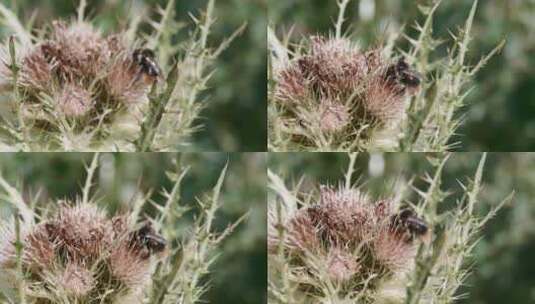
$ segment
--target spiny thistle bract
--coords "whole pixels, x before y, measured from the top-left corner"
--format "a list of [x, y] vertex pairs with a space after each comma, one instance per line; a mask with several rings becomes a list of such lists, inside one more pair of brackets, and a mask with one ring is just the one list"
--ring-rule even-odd
[[[342, 35], [346, 9], [350, 0], [342, 0], [337, 2], [340, 9], [334, 33], [327, 37], [315, 36], [307, 37], [300, 43], [289, 45], [290, 37], [278, 38], [273, 29], [268, 29], [268, 45], [270, 49], [270, 79], [268, 111], [269, 150], [277, 151], [446, 151], [459, 146], [453, 139], [462, 119], [458, 112], [465, 104], [465, 100], [470, 90], [470, 82], [474, 76], [503, 46], [504, 41], [474, 65], [467, 63], [472, 25], [477, 6], [477, 0], [475, 0], [464, 26], [453, 34], [446, 56], [437, 51], [444, 41], [433, 36], [433, 18], [442, 0], [418, 7], [426, 18], [423, 23], [415, 24], [416, 37], [386, 31], [388, 35], [375, 39], [386, 42], [370, 48], [360, 48], [349, 39], [350, 33]], [[407, 50], [392, 50], [399, 35], [404, 37], [409, 45]]]
[[175, 2], [170, 0], [164, 9], [158, 10], [159, 20], [148, 20], [154, 31], [142, 40], [134, 38], [140, 22], [132, 22], [130, 28], [121, 32], [105, 34], [83, 17], [86, 1], [81, 1], [78, 18], [67, 21], [56, 20], [39, 30], [41, 35], [34, 37], [5, 6], [0, 4], [0, 21], [15, 33], [0, 47], [0, 92], [9, 103], [10, 110], [2, 114], [1, 150], [78, 150], [131, 151], [174, 150], [187, 145], [190, 135], [200, 127], [194, 125], [203, 106], [198, 101], [198, 95], [205, 90], [211, 74], [208, 70], [216, 58], [236, 35], [214, 50], [209, 49], [207, 39], [214, 22], [214, 0], [209, 0], [206, 14], [200, 19], [193, 18], [194, 26], [188, 39], [177, 43], [175, 37], [182, 28], [174, 19]]
[[[198, 212], [180, 203], [180, 184], [185, 172], [168, 172], [174, 186], [170, 191], [163, 189], [164, 204], [160, 205], [151, 201], [157, 212], [153, 217], [140, 215], [144, 205], [150, 200], [149, 196], [135, 196], [131, 212], [124, 212], [111, 216], [98, 206], [95, 199], [90, 197], [92, 180], [97, 168], [98, 157], [96, 155], [88, 169], [88, 176], [80, 198], [74, 202], [61, 201], [57, 203], [47, 203], [36, 208], [25, 201], [19, 191], [10, 185], [0, 176], [0, 187], [5, 193], [7, 200], [16, 211], [13, 217], [0, 221], [0, 299], [12, 303], [56, 304], [61, 303], [110, 304], [133, 303], [191, 304], [201, 302], [203, 295], [209, 287], [206, 278], [218, 254], [221, 243], [245, 217], [240, 219], [225, 229], [216, 232], [213, 222], [221, 205], [219, 198], [226, 169], [222, 172], [213, 191], [206, 200], [198, 199], [199, 208]], [[176, 230], [179, 222], [190, 210], [195, 212], [195, 218], [183, 236]]]
[[[458, 290], [470, 272], [470, 257], [478, 240], [481, 229], [502, 207], [513, 199], [511, 195], [479, 216], [475, 211], [479, 201], [485, 156], [481, 159], [473, 180], [461, 184], [462, 192], [456, 206], [450, 206], [446, 199], [453, 190], [444, 190], [442, 181], [443, 169], [449, 155], [443, 155], [431, 161], [435, 173], [424, 178], [427, 188], [419, 189], [399, 181], [394, 191], [384, 190], [381, 199], [372, 199], [358, 187], [353, 185], [356, 154], [351, 154], [345, 181], [340, 187], [320, 186], [318, 192], [303, 191], [300, 187], [289, 189], [278, 175], [268, 170], [269, 187], [273, 192], [268, 205], [268, 294], [270, 303], [346, 303], [383, 304], [452, 303], [460, 297]], [[414, 203], [406, 197], [411, 186], [419, 199]]]

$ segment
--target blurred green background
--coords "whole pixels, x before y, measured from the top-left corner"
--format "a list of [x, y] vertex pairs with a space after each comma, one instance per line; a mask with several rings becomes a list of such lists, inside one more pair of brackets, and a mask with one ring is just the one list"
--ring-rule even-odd
[[[535, 195], [535, 153], [489, 153], [487, 159], [483, 179], [483, 185], [478, 212], [485, 215], [490, 207], [500, 202], [514, 190], [515, 196], [512, 204], [505, 207], [484, 228], [481, 234], [482, 238], [476, 247], [471, 262], [472, 273], [458, 294], [464, 297], [457, 303], [484, 304], [522, 304], [535, 302], [535, 261], [532, 256], [535, 249], [535, 204], [532, 199]], [[427, 174], [434, 175], [434, 170], [428, 159], [434, 159], [434, 154], [413, 153], [358, 154], [355, 176], [362, 188], [376, 198], [385, 196], [385, 189], [391, 189], [394, 183], [408, 180], [414, 177], [414, 185], [420, 189], [426, 189], [422, 178]], [[343, 180], [348, 164], [348, 155], [328, 153], [271, 153], [268, 158], [268, 168], [283, 177], [288, 187], [292, 187], [304, 177], [301, 188], [304, 192], [308, 190], [317, 189], [319, 184], [337, 184]], [[454, 153], [446, 164], [443, 177], [443, 190], [451, 190], [451, 196], [444, 202], [452, 205], [462, 192], [459, 181], [466, 183], [467, 178], [473, 178], [482, 153]], [[412, 202], [416, 202], [415, 193], [408, 197]]]
[[[535, 60], [535, 0], [480, 0], [474, 23], [469, 62], [473, 64], [484, 54], [488, 53], [506, 37], [507, 41], [505, 49], [493, 59], [476, 77], [473, 90], [467, 100], [466, 113], [458, 135], [453, 138], [453, 142], [461, 141], [460, 151], [535, 151]], [[365, 46], [377, 43], [386, 26], [395, 30], [404, 24], [407, 33], [414, 34], [414, 21], [423, 22], [418, 10], [418, 4], [429, 4], [431, 0], [352, 0], [347, 9], [349, 25], [354, 38]], [[337, 0], [269, 0], [268, 22], [276, 29], [279, 36], [286, 33], [292, 26], [296, 41], [307, 35], [331, 32], [338, 13]], [[450, 39], [449, 31], [454, 31], [464, 24], [474, 0], [446, 0], [441, 4], [434, 20], [434, 34], [444, 39]], [[402, 42], [397, 45], [404, 50], [408, 45]], [[444, 54], [447, 43], [438, 52]]]
[[[216, 0], [216, 23], [213, 27], [209, 44], [215, 48], [243, 24], [247, 23], [246, 31], [233, 42], [227, 50], [223, 52], [215, 64], [216, 71], [208, 85], [210, 90], [202, 97], [209, 103], [197, 123], [202, 123], [205, 127], [194, 136], [192, 150], [197, 151], [265, 151], [267, 137], [266, 98], [267, 94], [266, 81], [266, 15], [267, 7], [266, 0]], [[98, 27], [108, 33], [125, 29], [129, 18], [145, 12], [153, 18], [158, 5], [165, 6], [168, 0], [88, 0], [88, 15]], [[75, 17], [79, 0], [0, 0], [5, 5], [15, 10], [22, 21], [27, 22], [35, 16], [35, 26], [49, 25], [54, 19]], [[196, 16], [205, 9], [208, 0], [176, 0], [176, 19], [182, 22], [191, 23], [190, 12]], [[0, 39], [6, 36], [0, 27]], [[182, 32], [187, 35], [188, 28]]]
[[[157, 203], [164, 201], [160, 194], [163, 186], [170, 191], [172, 185], [166, 176], [165, 171], [175, 169], [172, 160], [178, 158], [181, 165], [190, 167], [189, 171], [182, 183], [181, 198], [184, 204], [195, 207], [195, 197], [202, 198], [203, 193], [209, 193], [215, 185], [223, 167], [228, 162], [229, 166], [220, 199], [223, 203], [222, 209], [218, 212], [214, 227], [221, 231], [249, 211], [249, 216], [222, 244], [220, 255], [207, 278], [209, 289], [203, 299], [208, 303], [235, 303], [254, 304], [266, 302], [267, 263], [266, 258], [266, 153], [187, 153], [183, 154], [167, 153], [120, 153], [120, 154], [100, 154], [100, 165], [95, 178], [96, 197], [100, 199], [99, 203], [111, 213], [119, 208], [123, 210], [136, 192], [147, 193], [150, 189], [154, 190], [151, 198]], [[24, 153], [10, 154], [2, 153], [0, 157], [0, 173], [12, 185], [17, 185], [28, 201], [41, 189], [40, 203], [67, 198], [74, 198], [81, 195], [81, 185], [85, 184], [86, 172], [83, 165], [91, 162], [93, 154], [85, 153]], [[0, 201], [0, 219], [8, 215], [10, 211], [5, 201]], [[178, 229], [184, 233], [188, 231], [188, 219], [183, 219]], [[145, 212], [153, 212], [155, 208], [145, 205]]]

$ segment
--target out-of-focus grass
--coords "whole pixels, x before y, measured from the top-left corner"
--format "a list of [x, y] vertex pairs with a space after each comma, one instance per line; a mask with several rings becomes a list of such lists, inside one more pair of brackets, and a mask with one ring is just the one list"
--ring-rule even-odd
[[[216, 23], [211, 30], [209, 45], [216, 47], [216, 43], [224, 40], [243, 24], [247, 23], [246, 29], [215, 62], [215, 73], [209, 84], [209, 90], [201, 97], [209, 100], [207, 107], [201, 113], [200, 123], [204, 125], [203, 129], [194, 135], [192, 151], [264, 151], [267, 139], [266, 124], [266, 99], [267, 91], [265, 83], [266, 71], [266, 15], [267, 7], [266, 0], [245, 1], [241, 0], [216, 0]], [[88, 2], [88, 15], [104, 32], [127, 28], [127, 16], [154, 16], [154, 9], [158, 4], [164, 6], [167, 1], [161, 0], [116, 0], [110, 1], [97, 0]], [[21, 20], [30, 20], [32, 15], [36, 15], [34, 21], [36, 25], [45, 25], [58, 18], [69, 18], [75, 16], [78, 1], [62, 0], [1, 0], [8, 5], [15, 8]], [[207, 1], [203, 0], [176, 1], [176, 19], [183, 21], [188, 20], [191, 12], [197, 13], [205, 8]], [[5, 37], [5, 33], [0, 28], [0, 37]], [[188, 30], [181, 32], [186, 36]]]
[[[266, 182], [266, 156], [262, 153], [232, 154], [222, 153], [186, 153], [182, 154], [166, 153], [106, 153], [100, 155], [100, 164], [95, 181], [96, 197], [100, 198], [99, 204], [111, 212], [123, 210], [136, 192], [147, 193], [151, 188], [155, 191], [151, 197], [158, 203], [165, 199], [157, 192], [164, 187], [168, 189], [172, 186], [165, 173], [172, 167], [173, 158], [178, 157], [181, 165], [191, 167], [182, 182], [181, 191], [181, 201], [194, 207], [196, 203], [195, 198], [214, 186], [222, 169], [228, 161], [228, 169], [220, 199], [223, 203], [216, 219], [214, 229], [221, 231], [244, 214], [249, 212], [248, 219], [237, 227], [224, 242], [218, 259], [212, 268], [212, 273], [208, 275], [208, 292], [202, 299], [210, 303], [220, 303], [221, 299], [235, 303], [265, 303], [266, 273], [266, 246], [265, 242], [266, 226], [265, 186]], [[18, 184], [27, 198], [33, 197], [41, 189], [39, 202], [44, 203], [65, 198], [72, 198], [79, 193], [86, 177], [86, 172], [83, 165], [91, 162], [93, 154], [87, 153], [18, 153], [0, 155], [0, 170], [4, 178], [12, 184]], [[186, 219], [176, 228], [179, 233], [188, 231], [190, 224]], [[5, 202], [0, 201], [0, 218], [5, 218], [8, 211]], [[147, 212], [155, 211], [147, 205]]]
[[[458, 131], [459, 136], [453, 136], [452, 141], [462, 143], [458, 150], [467, 151], [531, 151], [535, 149], [535, 121], [533, 117], [535, 90], [535, 74], [532, 68], [535, 58], [531, 55], [535, 47], [535, 3], [531, 1], [516, 1], [487, 0], [479, 2], [474, 22], [473, 36], [468, 59], [473, 65], [477, 62], [479, 54], [486, 54], [505, 38], [507, 42], [504, 50], [493, 58], [477, 75], [473, 90], [466, 101], [468, 105], [465, 119]], [[422, 22], [417, 5], [432, 2], [405, 0], [396, 1], [380, 0], [356, 0], [351, 2], [347, 10], [349, 23], [354, 33], [354, 38], [366, 46], [377, 43], [385, 28], [397, 29], [403, 24], [410, 33], [415, 20]], [[277, 29], [283, 31], [294, 26], [293, 33], [298, 37], [315, 33], [325, 33], [332, 29], [337, 10], [336, 1], [306, 0], [277, 1], [273, 0], [269, 2], [269, 23], [276, 25]], [[448, 30], [453, 30], [462, 25], [474, 0], [458, 0], [456, 1], [443, 1], [434, 18], [434, 30], [437, 37], [449, 37]]]

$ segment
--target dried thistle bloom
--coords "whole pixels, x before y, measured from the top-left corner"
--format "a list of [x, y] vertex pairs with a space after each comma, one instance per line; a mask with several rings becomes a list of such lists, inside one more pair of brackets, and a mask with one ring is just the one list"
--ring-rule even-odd
[[[322, 186], [317, 204], [302, 208], [289, 215], [284, 227], [284, 239], [280, 239], [277, 227], [273, 227], [274, 223], [270, 220], [269, 239], [270, 254], [277, 254], [276, 248], [282, 245], [291, 265], [310, 273], [318, 273], [318, 265], [325, 265], [326, 273], [330, 280], [341, 286], [341, 292], [351, 292], [355, 287], [362, 288], [365, 282], [383, 283], [393, 278], [399, 279], [411, 269], [418, 244], [416, 240], [420, 235], [414, 231], [410, 221], [418, 219], [409, 211], [398, 211], [399, 207], [391, 200], [386, 199], [375, 202], [356, 189], [337, 188]], [[302, 288], [309, 290], [311, 282], [306, 280]], [[320, 288], [313, 292], [319, 292]]]
[[102, 252], [106, 248], [112, 245], [113, 227], [108, 219], [102, 210], [92, 204], [81, 204], [71, 207], [65, 206], [61, 207], [56, 218], [47, 222], [45, 225], [50, 239], [58, 243], [59, 250], [64, 252], [70, 258], [74, 260], [86, 260], [90, 261], [96, 259]]
[[20, 85], [30, 90], [37, 91], [44, 91], [48, 88], [53, 85], [53, 72], [56, 62], [47, 60], [44, 54], [39, 50], [35, 50], [23, 58], [20, 75]]
[[50, 39], [41, 44], [40, 50], [47, 59], [58, 62], [57, 71], [61, 78], [68, 79], [87, 77], [95, 77], [103, 68], [111, 56], [107, 40], [102, 37], [101, 33], [95, 30], [90, 24], [83, 22], [74, 22], [68, 26], [65, 22], [54, 21]]
[[145, 82], [139, 73], [139, 67], [132, 61], [131, 54], [124, 53], [111, 60], [105, 83], [109, 94], [113, 98], [125, 104], [135, 104], [141, 102], [146, 96], [149, 83]]
[[69, 117], [78, 117], [82, 116], [86, 114], [90, 111], [92, 106], [94, 105], [94, 101], [91, 92], [81, 86], [69, 83], [66, 83], [57, 96], [56, 94], [55, 100], [57, 108], [59, 111]]
[[64, 291], [67, 295], [72, 296], [76, 298], [82, 298], [88, 295], [89, 292], [94, 288], [96, 283], [95, 281], [94, 274], [88, 269], [77, 263], [73, 262], [68, 262], [64, 270], [55, 274], [54, 279], [56, 280], [55, 287], [59, 290]]
[[328, 272], [330, 279], [336, 282], [344, 282], [349, 280], [360, 270], [360, 266], [357, 261], [356, 257], [345, 250], [335, 247], [328, 251], [327, 260], [327, 266]]
[[[311, 38], [308, 52], [290, 61], [276, 72], [276, 83], [273, 100], [282, 106], [283, 112], [290, 120], [296, 118], [303, 125], [313, 126], [324, 134], [353, 134], [355, 130], [368, 129], [369, 131], [358, 136], [368, 139], [372, 137], [371, 132], [378, 129], [391, 129], [400, 122], [407, 98], [417, 92], [420, 81], [419, 77], [402, 58], [395, 63], [383, 56], [380, 49], [362, 50], [347, 38], [328, 38], [315, 36]], [[319, 126], [310, 120], [314, 117], [320, 117]], [[307, 115], [302, 113], [315, 113], [319, 115]]]
[[[125, 215], [111, 219], [101, 210], [92, 203], [83, 203], [72, 206], [62, 203], [57, 213], [52, 219], [43, 221], [21, 236], [23, 245], [22, 258], [22, 267], [29, 281], [28, 288], [40, 288], [29, 293], [40, 299], [41, 303], [55, 303], [54, 299], [66, 294], [74, 301], [87, 301], [91, 298], [105, 296], [112, 298], [116, 295], [127, 295], [138, 292], [141, 287], [145, 285], [150, 277], [155, 260], [151, 256], [158, 251], [152, 247], [147, 235], [142, 235], [127, 222]], [[17, 265], [14, 244], [15, 235], [9, 225], [2, 225], [1, 229], [3, 233], [0, 245], [0, 263], [6, 271], [12, 269]], [[158, 238], [151, 227], [152, 238]], [[0, 273], [0, 281], [5, 280]]]
[[132, 241], [131, 233], [129, 230], [130, 224], [126, 216], [119, 216], [112, 219], [114, 232], [115, 243], [112, 247], [110, 252], [109, 261], [110, 271], [112, 275], [127, 286], [132, 289], [142, 286], [147, 282], [150, 277], [151, 271], [150, 267], [151, 263], [150, 259], [146, 258], [143, 253]]
[[[110, 109], [115, 110], [123, 106], [142, 103], [147, 97], [148, 89], [153, 82], [144, 77], [141, 68], [132, 55], [133, 49], [118, 35], [112, 35], [105, 37], [89, 23], [81, 21], [74, 21], [70, 23], [55, 21], [52, 25], [52, 30], [46, 39], [38, 43], [30, 49], [16, 54], [21, 57], [20, 72], [17, 86], [26, 92], [23, 103], [33, 104], [42, 102], [42, 93], [53, 97], [57, 112], [71, 118], [81, 117], [89, 113], [98, 114]], [[4, 62], [0, 68], [0, 79], [7, 83], [11, 78], [11, 72]], [[40, 120], [43, 115], [33, 110], [26, 118]], [[10, 59], [4, 49], [0, 54], [0, 59], [5, 62]], [[85, 125], [99, 120], [84, 120]]]
[[36, 226], [32, 233], [25, 238], [26, 242], [24, 253], [24, 260], [27, 267], [33, 271], [40, 271], [48, 267], [52, 267], [55, 260], [56, 251], [58, 246], [56, 242], [50, 238], [46, 225], [41, 224]]
[[119, 245], [112, 248], [109, 259], [110, 263], [111, 274], [130, 288], [134, 289], [145, 284], [150, 278], [151, 272], [150, 263], [150, 259], [143, 258], [140, 253], [140, 252], [134, 249], [128, 240], [122, 240]]
[[331, 132], [335, 133], [344, 129], [350, 124], [350, 110], [347, 106], [328, 101], [322, 101], [320, 105], [319, 110], [321, 114], [320, 121], [320, 128], [324, 131], [329, 133]]

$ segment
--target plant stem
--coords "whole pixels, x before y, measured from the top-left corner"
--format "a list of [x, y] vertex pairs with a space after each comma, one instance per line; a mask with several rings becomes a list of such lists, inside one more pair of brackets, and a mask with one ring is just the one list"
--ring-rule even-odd
[[99, 154], [97, 153], [96, 152], [89, 167], [86, 168], [87, 176], [86, 180], [82, 193], [83, 193], [82, 200], [83, 203], [88, 203], [89, 201], [89, 193], [91, 189], [92, 185], [92, 181], [94, 176], [94, 174], [98, 165]]
[[17, 139], [21, 142], [23, 146], [23, 150], [31, 150], [31, 145], [29, 139], [29, 137], [22, 113], [21, 108], [19, 103], [21, 99], [20, 92], [18, 86], [18, 79], [20, 68], [17, 64], [15, 44], [14, 40], [14, 36], [10, 36], [9, 41], [9, 52], [11, 61], [9, 67], [12, 73], [13, 77], [12, 81], [13, 91], [13, 97], [17, 104], [15, 107], [16, 109], [16, 115], [19, 123], [18, 127], [18, 131], [21, 136], [17, 136]]
[[136, 142], [137, 151], [146, 152], [151, 151], [152, 149], [153, 142], [164, 113], [175, 88], [178, 77], [178, 66], [176, 63], [167, 78], [167, 88], [163, 93], [155, 97], [151, 94], [149, 104], [149, 110], [146, 118], [141, 125], [141, 132], [140, 136]]
[[351, 184], [352, 176], [355, 170], [355, 164], [358, 154], [358, 152], [353, 152], [355, 153], [350, 153], [348, 154], [349, 158], [349, 164], [348, 169], [346, 173], [345, 180], [345, 187], [348, 191], [351, 187]]
[[350, 0], [340, 0], [338, 3], [339, 9], [339, 13], [335, 27], [336, 33], [336, 38], [341, 38], [342, 34], [342, 28], [344, 20], [345, 11]]

